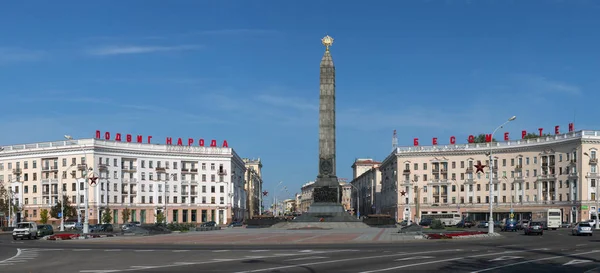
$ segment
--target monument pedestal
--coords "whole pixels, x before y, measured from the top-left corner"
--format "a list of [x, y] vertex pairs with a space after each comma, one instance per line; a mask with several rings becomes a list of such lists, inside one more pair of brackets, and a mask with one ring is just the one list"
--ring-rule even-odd
[[329, 203], [322, 202], [324, 203], [314, 203], [310, 206], [308, 211], [297, 217], [292, 222], [362, 222], [354, 216], [350, 215], [341, 204], [333, 202]]

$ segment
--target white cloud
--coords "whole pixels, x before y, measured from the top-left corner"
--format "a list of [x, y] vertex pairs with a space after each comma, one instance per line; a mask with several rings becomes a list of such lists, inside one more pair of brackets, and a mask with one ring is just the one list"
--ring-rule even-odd
[[550, 80], [544, 77], [531, 75], [521, 75], [516, 77], [523, 82], [523, 84], [533, 92], [540, 93], [560, 93], [572, 95], [578, 95], [582, 93], [581, 88], [575, 85], [570, 84], [562, 82]]
[[0, 47], [0, 64], [4, 63], [15, 62], [27, 62], [36, 61], [42, 59], [45, 55], [45, 51], [35, 50], [29, 50], [20, 48], [4, 47]]
[[86, 53], [97, 56], [119, 55], [130, 54], [140, 54], [160, 52], [185, 51], [188, 50], [196, 50], [202, 48], [201, 46], [197, 45], [188, 45], [166, 46], [141, 46], [129, 45], [127, 46], [104, 46], [95, 48], [87, 49]]

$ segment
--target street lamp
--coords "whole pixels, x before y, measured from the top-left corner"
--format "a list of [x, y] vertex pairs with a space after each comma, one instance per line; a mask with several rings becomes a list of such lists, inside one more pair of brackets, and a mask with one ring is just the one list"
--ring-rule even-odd
[[493, 209], [493, 164], [494, 164], [492, 152], [493, 152], [493, 137], [496, 131], [504, 126], [508, 123], [515, 120], [517, 116], [512, 116], [506, 121], [501, 125], [499, 126], [492, 132], [491, 137], [489, 156], [489, 168], [490, 172], [489, 177], [489, 214], [488, 229], [488, 233], [490, 234], [494, 233]]
[[[596, 207], [595, 212], [594, 211], [596, 217], [595, 222], [595, 229], [600, 229], [600, 219], [599, 215], [600, 209], [599, 210], [600, 204], [598, 195], [599, 191], [598, 182], [600, 181], [596, 181], [595, 183], [596, 187], [595, 194]], [[587, 156], [591, 159], [593, 158], [586, 152], [582, 153]]]
[[347, 183], [350, 185], [356, 190], [357, 196], [357, 219], [361, 218], [360, 217], [360, 192], [358, 188], [351, 183]]
[[[61, 177], [60, 189], [61, 187], [61, 194], [62, 200], [60, 201], [61, 203], [61, 218], [60, 231], [64, 231], [64, 217], [65, 219], [64, 210], [64, 204], [65, 198], [63, 188], [63, 181]], [[73, 164], [65, 171], [68, 175], [69, 168], [70, 170], [73, 166], [77, 166], [74, 164]]]
[[[82, 172], [82, 177], [84, 180], [84, 209], [85, 211], [83, 227], [83, 233], [84, 235], [89, 233], [89, 199], [88, 195], [89, 191], [89, 184], [87, 180], [88, 172], [93, 170], [93, 168], [88, 168], [87, 165], [87, 155], [84, 149], [84, 160], [86, 161], [76, 167], [76, 168]], [[64, 138], [68, 140], [73, 140], [73, 137], [69, 135], [64, 135]], [[78, 209], [79, 211], [79, 207], [78, 205]]]

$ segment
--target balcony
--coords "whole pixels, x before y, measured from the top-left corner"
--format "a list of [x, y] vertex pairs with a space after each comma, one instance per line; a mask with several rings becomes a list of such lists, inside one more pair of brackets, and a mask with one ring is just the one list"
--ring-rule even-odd
[[469, 173], [473, 173], [473, 167], [467, 167], [466, 171], [464, 172]]
[[472, 178], [468, 178], [465, 180], [465, 184], [474, 184], [475, 182], [476, 181]]
[[441, 174], [447, 174], [448, 172], [448, 170], [446, 169], [441, 169]]
[[130, 178], [128, 179], [123, 179], [123, 183], [126, 184], [130, 183], [132, 184], [136, 184], [138, 182], [136, 178]]
[[127, 195], [128, 194], [128, 190], [123, 189], [122, 192], [123, 195]]
[[137, 191], [135, 190], [131, 190], [131, 195], [136, 195], [137, 193]]
[[578, 173], [576, 172], [571, 172], [568, 174], [568, 178], [571, 179], [576, 178], [578, 177]]
[[182, 172], [186, 173], [190, 171], [189, 170], [188, 168], [182, 168], [181, 171]]
[[433, 168], [432, 171], [432, 173], [439, 173], [440, 169], [436, 168]]
[[22, 171], [20, 168], [16, 168], [12, 170], [13, 174], [18, 176], [19, 175], [23, 172]]
[[191, 195], [198, 195], [198, 192], [196, 191], [191, 191]]
[[569, 163], [569, 165], [574, 166], [572, 165], [576, 165], [577, 161], [576, 163], [576, 160], [571, 159]]
[[598, 173], [592, 173], [588, 172], [586, 176], [586, 178], [594, 178], [596, 179], [600, 177]]
[[43, 166], [42, 168], [42, 172], [57, 172], [58, 170], [58, 166]]
[[521, 172], [522, 170], [522, 165], [518, 164], [520, 165], [516, 165], [514, 169], [516, 172]]
[[218, 175], [227, 175], [227, 171], [223, 169], [222, 169], [218, 171]]
[[196, 180], [191, 180], [190, 183], [193, 184], [198, 184], [198, 181]]
[[597, 165], [598, 161], [598, 158], [590, 158], [589, 163], [591, 165]]
[[136, 172], [137, 168], [136, 166], [123, 166], [122, 169], [123, 172]]
[[189, 184], [189, 181], [187, 180], [181, 180], [181, 184]]
[[197, 168], [194, 168], [190, 169], [190, 172], [195, 173], [199, 172], [198, 171], [198, 169]]
[[49, 184], [50, 183], [50, 179], [43, 179], [41, 180], [42, 184]]
[[410, 169], [405, 169], [404, 171], [403, 169], [403, 174], [410, 174], [411, 173]]
[[102, 172], [103, 171], [107, 171], [108, 169], [108, 165], [104, 164], [98, 164], [98, 170]]
[[182, 190], [181, 195], [187, 196], [189, 193], [188, 191], [183, 191]]
[[42, 191], [42, 194], [45, 195], [49, 195], [50, 193], [50, 191], [49, 190], [46, 190]]
[[166, 172], [166, 168], [162, 167], [158, 167], [154, 170], [158, 173], [164, 173]]
[[87, 170], [87, 164], [83, 163], [85, 164], [78, 164], [77, 166], [77, 170], [82, 171]]

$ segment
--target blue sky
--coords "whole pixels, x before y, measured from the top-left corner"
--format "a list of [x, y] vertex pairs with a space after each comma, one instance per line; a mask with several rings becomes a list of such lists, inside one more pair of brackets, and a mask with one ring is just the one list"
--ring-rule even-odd
[[319, 40], [327, 33], [336, 39], [331, 51], [336, 66], [337, 80], [337, 169], [340, 177], [351, 178], [351, 166], [355, 158], [369, 157], [382, 160], [390, 153], [393, 129], [398, 130], [399, 145], [410, 146], [415, 136], [425, 143], [435, 136], [444, 144], [452, 134], [463, 144], [469, 134], [488, 133], [510, 116], [519, 116], [508, 128], [515, 139], [522, 129], [533, 131], [540, 127], [550, 130], [557, 124], [566, 130], [568, 123], [574, 121], [576, 129], [600, 129], [596, 105], [600, 99], [599, 85], [600, 37], [600, 3], [596, 1], [382, 1], [368, 6], [362, 1], [141, 1], [16, 1], [2, 4], [0, 11], [0, 83], [2, 102], [0, 143], [4, 145], [61, 139], [65, 133], [78, 138], [93, 138], [95, 130], [149, 135], [162, 144], [166, 136], [226, 140], [242, 156], [263, 159], [265, 187], [269, 192], [281, 180], [292, 194], [317, 175], [318, 131], [319, 63], [324, 50]]

